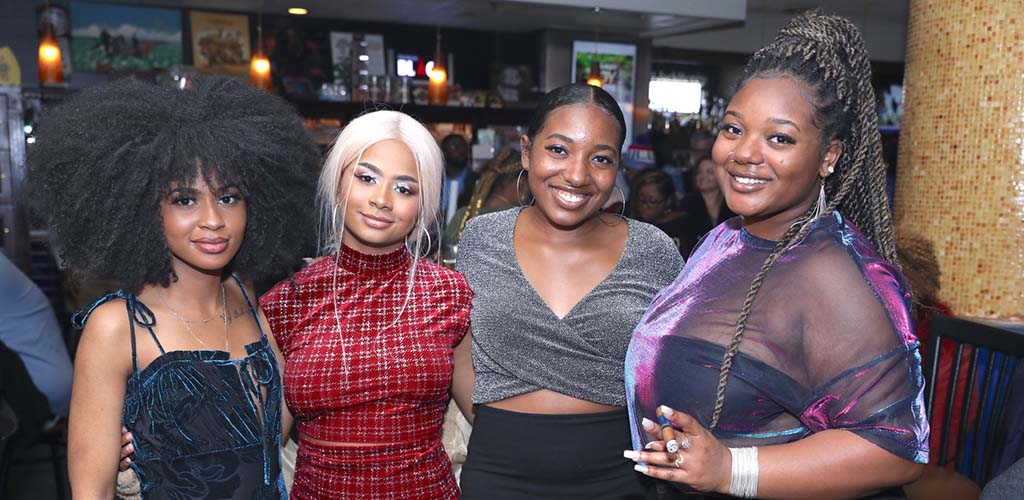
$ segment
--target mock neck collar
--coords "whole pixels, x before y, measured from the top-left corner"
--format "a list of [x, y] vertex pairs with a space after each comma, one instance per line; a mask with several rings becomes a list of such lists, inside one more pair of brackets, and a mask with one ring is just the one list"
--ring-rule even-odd
[[358, 251], [342, 244], [337, 257], [338, 266], [356, 274], [369, 273], [375, 274], [392, 272], [407, 266], [411, 261], [411, 255], [404, 246], [390, 252], [382, 254], [369, 254]]

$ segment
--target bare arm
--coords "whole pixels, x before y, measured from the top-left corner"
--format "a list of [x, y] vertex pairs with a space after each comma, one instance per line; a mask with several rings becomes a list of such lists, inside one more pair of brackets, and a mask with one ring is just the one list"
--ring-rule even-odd
[[475, 385], [475, 376], [472, 358], [472, 329], [470, 329], [454, 350], [454, 361], [455, 365], [451, 390], [452, 396], [461, 411], [471, 425], [474, 419], [472, 400], [472, 395]]
[[[758, 447], [758, 498], [814, 499], [825, 498], [857, 498], [890, 487], [908, 483], [918, 478], [923, 471], [923, 465], [897, 456], [848, 431], [829, 429], [791, 443]], [[683, 429], [686, 433], [676, 431], [676, 438], [681, 444], [687, 436], [692, 447], [676, 453], [666, 453], [664, 440], [652, 443], [651, 450], [639, 452], [635, 461], [648, 463], [645, 473], [650, 476], [687, 484], [701, 491], [730, 492], [732, 456], [726, 447], [690, 416], [680, 412], [672, 412], [671, 419], [676, 429]], [[680, 453], [683, 457], [683, 463], [677, 468], [675, 462]], [[657, 426], [653, 426], [652, 436], [657, 434]]]
[[99, 307], [91, 315], [77, 349], [69, 420], [68, 473], [74, 500], [107, 500], [114, 497], [121, 446], [121, 420], [128, 379], [131, 374], [131, 356], [127, 316], [122, 302], [112, 302]]

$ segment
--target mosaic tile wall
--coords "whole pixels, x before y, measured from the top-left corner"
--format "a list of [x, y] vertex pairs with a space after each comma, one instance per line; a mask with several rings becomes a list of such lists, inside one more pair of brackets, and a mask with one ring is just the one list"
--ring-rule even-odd
[[905, 98], [898, 159], [896, 221], [915, 229], [934, 242], [942, 272], [940, 299], [948, 303], [957, 314], [1024, 322], [1024, 15], [1024, 0], [995, 1], [979, 0], [912, 0], [910, 6], [905, 78]]

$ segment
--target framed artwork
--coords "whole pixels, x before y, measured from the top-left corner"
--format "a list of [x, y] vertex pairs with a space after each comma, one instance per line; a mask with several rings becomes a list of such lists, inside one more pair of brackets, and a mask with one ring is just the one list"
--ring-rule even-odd
[[189, 11], [190, 31], [194, 66], [198, 71], [239, 75], [247, 74], [251, 55], [251, 47], [248, 15], [214, 13], [199, 11]]
[[573, 41], [572, 81], [585, 81], [591, 67], [591, 63], [596, 60], [599, 64], [602, 81], [602, 88], [615, 98], [623, 112], [627, 127], [626, 140], [624, 148], [630, 144], [632, 139], [633, 118], [635, 91], [636, 65], [636, 46], [629, 44], [608, 43], [588, 41]]
[[72, 64], [74, 71], [101, 72], [99, 73], [163, 69], [182, 64], [182, 18], [179, 10], [72, 1], [71, 6], [72, 41], [71, 46]]

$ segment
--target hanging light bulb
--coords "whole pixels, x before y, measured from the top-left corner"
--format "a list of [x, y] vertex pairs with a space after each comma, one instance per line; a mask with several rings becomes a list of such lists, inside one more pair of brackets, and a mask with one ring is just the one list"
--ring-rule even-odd
[[441, 40], [440, 27], [438, 27], [437, 32], [435, 56], [433, 66], [429, 74], [428, 93], [428, 101], [430, 104], [441, 105], [447, 104], [448, 96], [447, 73], [444, 61], [444, 55], [441, 50]]
[[53, 84], [57, 84], [64, 83], [64, 79], [61, 50], [54, 35], [53, 26], [47, 23], [44, 26], [39, 47], [38, 78], [40, 83]]
[[600, 70], [600, 65], [596, 58], [596, 53], [595, 53], [592, 60], [589, 73], [585, 82], [589, 85], [601, 88], [603, 84], [603, 77]]
[[256, 50], [254, 50], [251, 58], [250, 69], [250, 83], [254, 86], [268, 90], [272, 90], [271, 68], [270, 61], [263, 51], [262, 34], [262, 4], [261, 2], [258, 18], [258, 24], [257, 28], [258, 38]]

